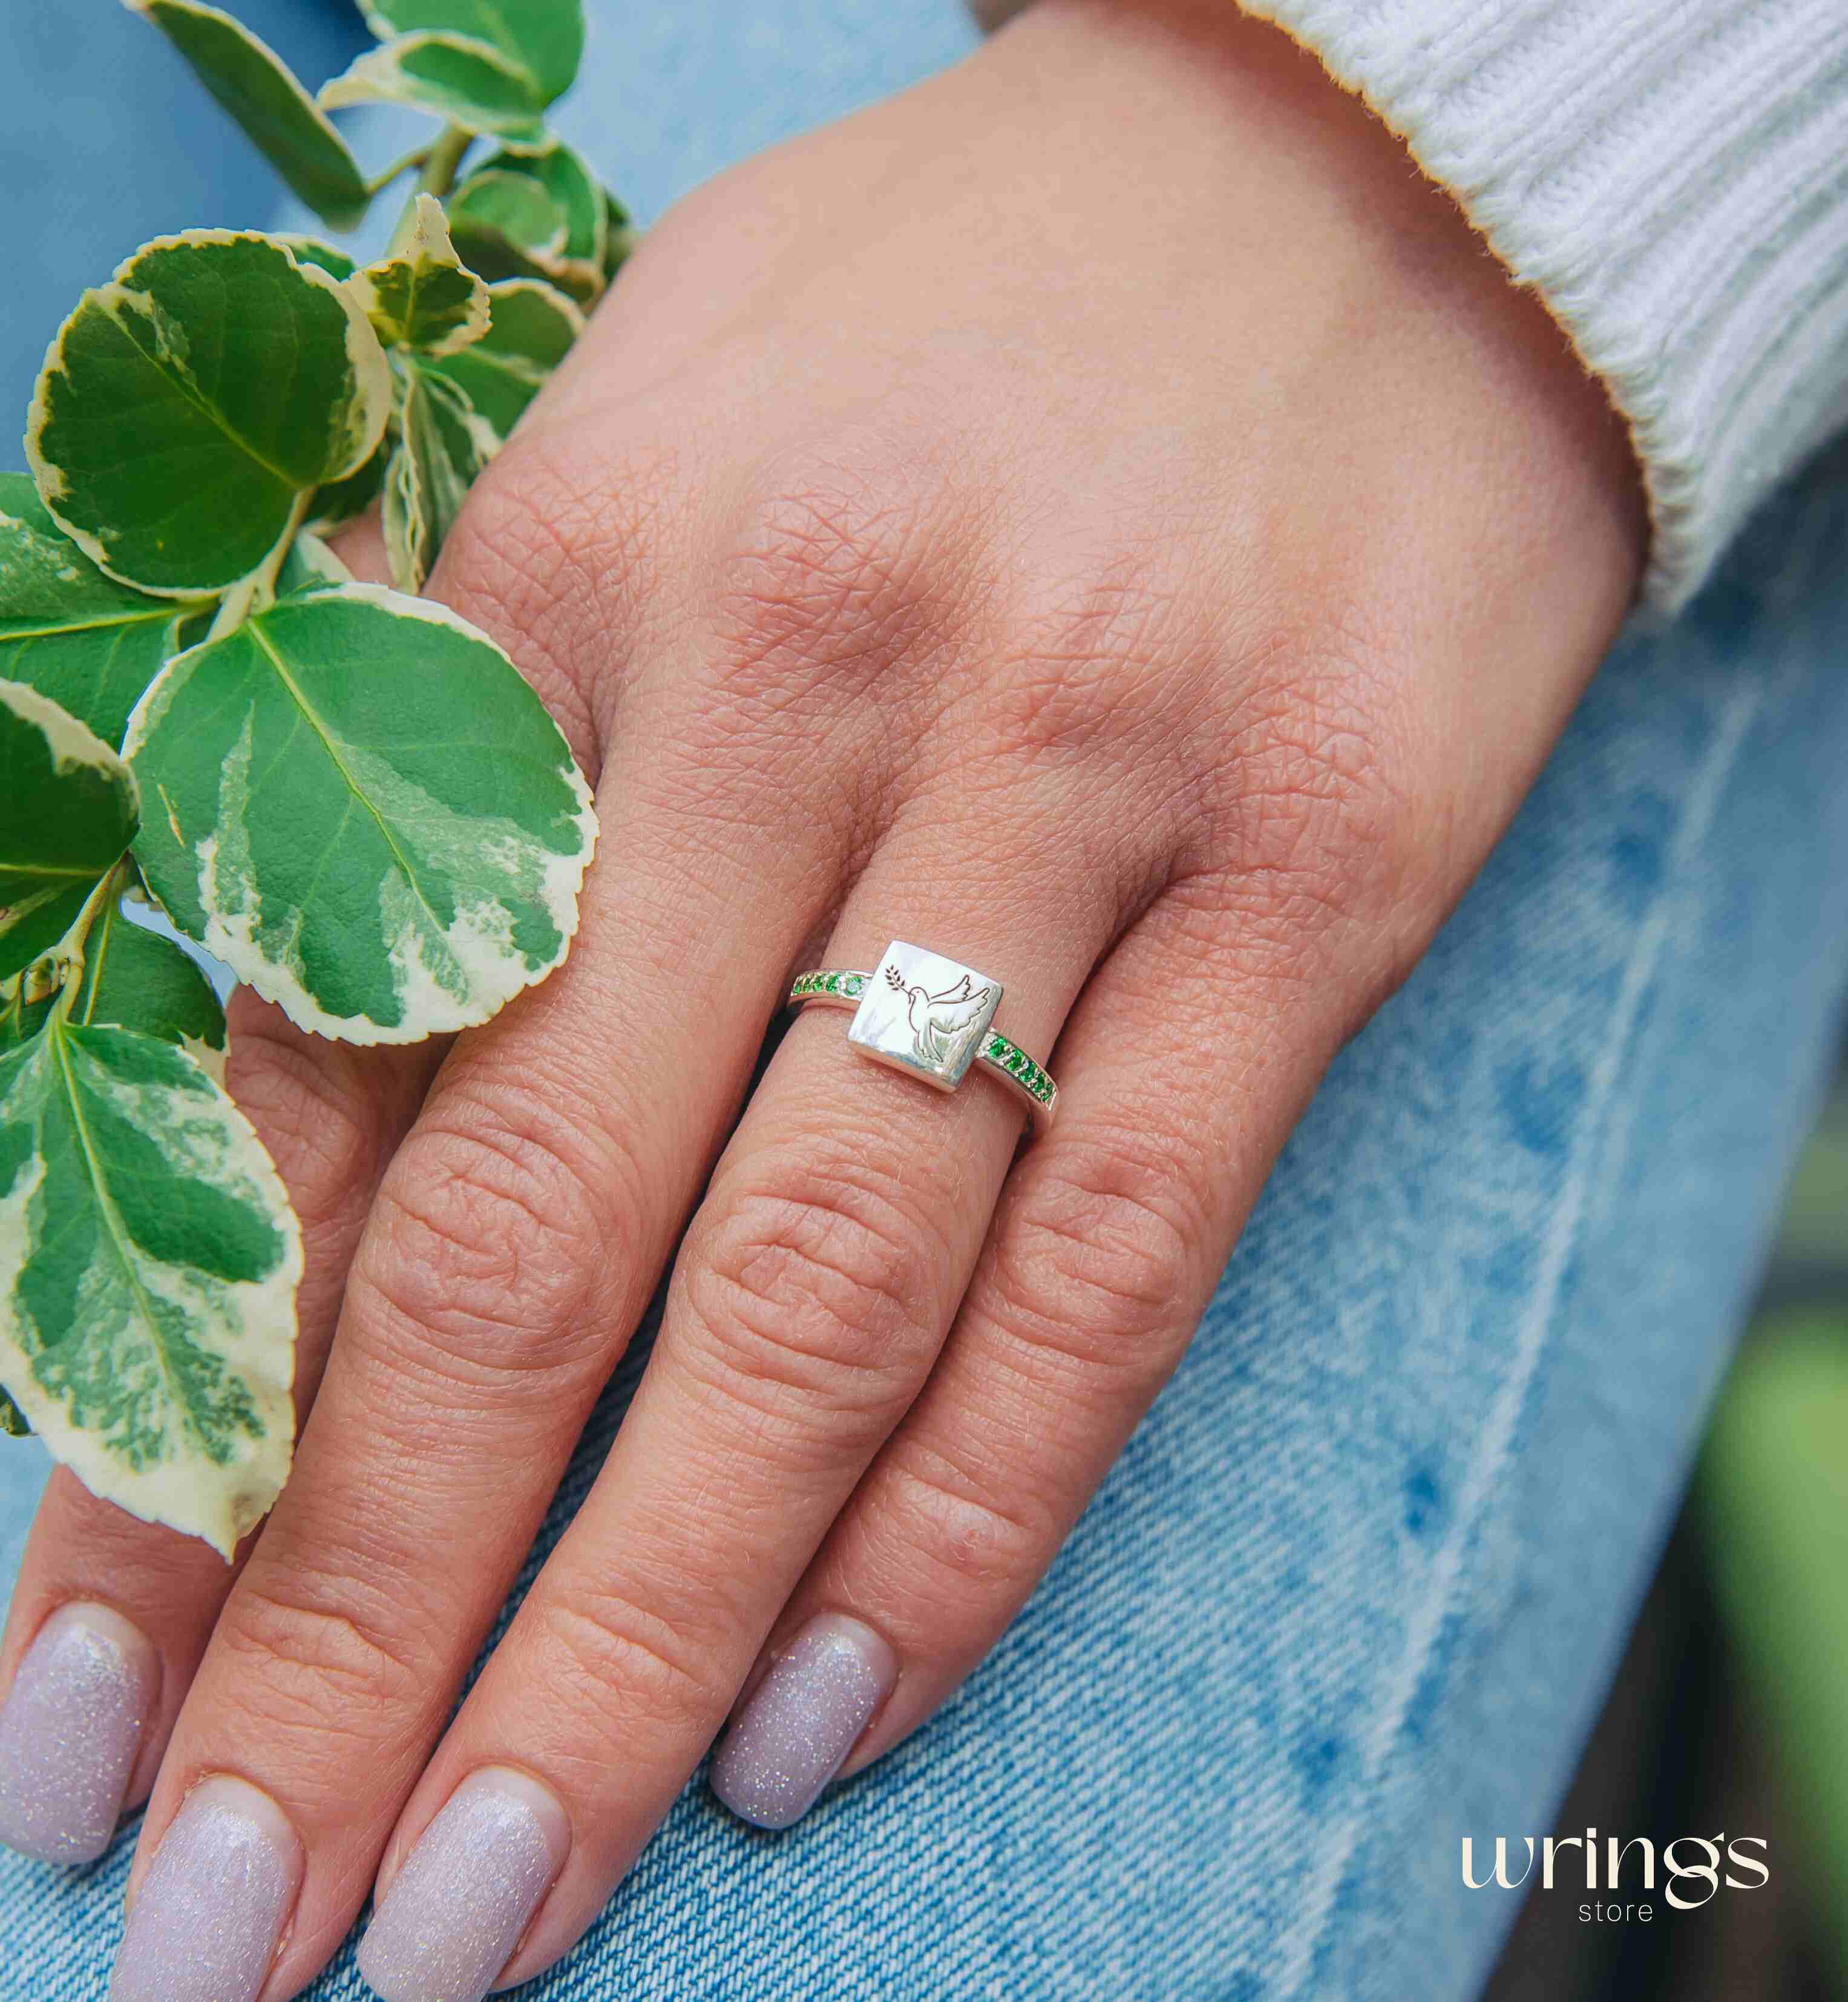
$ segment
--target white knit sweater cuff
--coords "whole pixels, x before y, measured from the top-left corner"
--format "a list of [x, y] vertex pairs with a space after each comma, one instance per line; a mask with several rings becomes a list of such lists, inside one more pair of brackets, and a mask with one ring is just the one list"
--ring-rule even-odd
[[[1648, 487], [1654, 528], [1647, 595], [1664, 612], [1686, 602], [1743, 518], [1773, 485], [1848, 419], [1848, 6], [1841, 0], [1242, 0], [1302, 43], [1402, 137], [1426, 173], [1449, 189], [1515, 277], [1538, 290], [1631, 424]], [[977, 0], [988, 24], [1019, 9], [1007, 0]]]

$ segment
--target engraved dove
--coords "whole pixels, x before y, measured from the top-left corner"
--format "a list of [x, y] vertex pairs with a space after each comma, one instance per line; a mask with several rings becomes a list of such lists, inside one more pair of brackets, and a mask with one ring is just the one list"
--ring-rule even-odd
[[962, 1039], [979, 1031], [995, 990], [992, 985], [975, 986], [967, 972], [954, 985], [933, 996], [920, 985], [907, 985], [896, 967], [887, 967], [885, 975], [888, 985], [906, 998], [908, 1021], [913, 1034], [915, 1051], [919, 1062], [934, 1069], [954, 1069]]

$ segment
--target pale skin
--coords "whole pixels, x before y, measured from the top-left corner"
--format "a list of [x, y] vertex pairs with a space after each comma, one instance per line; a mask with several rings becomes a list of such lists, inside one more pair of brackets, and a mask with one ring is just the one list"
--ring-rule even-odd
[[[547, 985], [442, 1051], [357, 1052], [309, 1041], [249, 996], [234, 1006], [230, 1081], [277, 1158], [308, 1233], [296, 1473], [238, 1568], [54, 1479], [12, 1605], [0, 1683], [56, 1606], [85, 1599], [118, 1608], [161, 1654], [161, 1697], [131, 1795], [148, 1799], [131, 1897], [190, 1788], [229, 1772], [270, 1794], [299, 1836], [306, 1867], [267, 2002], [309, 1982], [460, 1781], [490, 1765], [532, 1774], [569, 1818], [570, 1854], [503, 1978], [528, 1979], [572, 1945], [633, 1861], [763, 1659], [819, 1610], [847, 1612], [887, 1639], [901, 1672], [849, 1765], [874, 1761], [928, 1718], [1007, 1627], [1182, 1351], [1275, 1154], [1334, 1052], [1407, 974], [1512, 814], [1634, 596], [1647, 530], [1626, 433], [1540, 305], [1517, 289], [1391, 134], [1285, 42], [1215, 0], [1048, 0], [950, 74], [729, 173], [652, 233], [571, 359], [472, 497], [431, 588], [502, 642], [552, 706], [596, 786], [604, 832], [572, 958]], [[854, 1055], [833, 1011], [800, 1017], [738, 1121], [760, 1040], [795, 969], [873, 964], [893, 936], [921, 942], [1005, 983], [1002, 1026], [1059, 1079], [1058, 1122], [1022, 1150], [1016, 1102], [978, 1074], [947, 1098]], [[454, 1723], [453, 1697], [536, 1530], [573, 1442], [684, 1231], [658, 1347], [605, 1471]]]

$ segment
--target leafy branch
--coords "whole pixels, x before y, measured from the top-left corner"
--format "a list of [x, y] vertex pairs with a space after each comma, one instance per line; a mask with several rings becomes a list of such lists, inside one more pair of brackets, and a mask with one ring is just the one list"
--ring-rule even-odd
[[[222, 1086], [225, 1016], [198, 960], [137, 914], [151, 905], [180, 935], [315, 1033], [361, 1043], [405, 1042], [481, 1023], [563, 960], [596, 831], [588, 790], [556, 726], [509, 659], [483, 634], [418, 593], [475, 480], [577, 337], [630, 246], [627, 217], [545, 118], [576, 74], [584, 34], [579, 0], [382, 0], [367, 13], [378, 45], [314, 97], [231, 15], [196, 0], [127, 0], [166, 36], [291, 190], [333, 230], [352, 228], [386, 187], [417, 176], [385, 256], [365, 266], [320, 238], [199, 229], [154, 239], [78, 302], [48, 351], [27, 420], [27, 474], [0, 473], [0, 1432], [33, 1431], [99, 1495], [211, 1542], [227, 1555], [269, 1508], [288, 1471], [301, 1233], [274, 1164]], [[368, 174], [327, 113], [367, 99], [412, 105], [442, 121], [431, 141]], [[356, 584], [320, 538], [343, 520], [378, 511], [395, 588]]]

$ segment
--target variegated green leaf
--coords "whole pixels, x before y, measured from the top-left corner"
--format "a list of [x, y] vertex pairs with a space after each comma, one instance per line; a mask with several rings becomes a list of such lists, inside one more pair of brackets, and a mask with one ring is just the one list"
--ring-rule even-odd
[[86, 899], [134, 839], [138, 820], [134, 779], [116, 752], [54, 702], [22, 683], [0, 680], [0, 980], [10, 979], [58, 945], [78, 917]]
[[190, 1057], [167, 1042], [118, 1027], [75, 1027], [54, 1012], [39, 1037], [0, 1060], [0, 1379], [47, 1446], [95, 1493], [141, 1516], [204, 1537], [228, 1557], [271, 1504], [288, 1473], [292, 1445], [295, 1297], [302, 1264], [300, 1233], [281, 1182], [255, 1132], [221, 1090]]
[[134, 922], [119, 901], [99, 913], [85, 942], [82, 968], [67, 1015], [75, 1027], [115, 1026], [134, 1030], [184, 1048], [218, 1083], [222, 1083], [226, 1034], [224, 1012], [215, 992], [197, 964], [173, 940]]
[[542, 144], [544, 138], [543, 112], [546, 100], [532, 75], [488, 43], [455, 35], [413, 33], [364, 54], [345, 72], [323, 87], [317, 101], [323, 109], [367, 102], [392, 102], [422, 109], [469, 131], [498, 137], [507, 143]]
[[429, 194], [419, 194], [412, 208], [412, 227], [389, 256], [356, 274], [352, 288], [382, 341], [389, 346], [403, 346], [433, 356], [452, 353], [479, 338], [489, 324], [490, 309], [486, 284], [459, 263], [440, 203]]
[[486, 334], [470, 347], [427, 364], [464, 389], [476, 411], [505, 438], [542, 384], [584, 330], [584, 316], [571, 299], [542, 281], [514, 278], [490, 286], [490, 322]]
[[498, 169], [469, 175], [453, 192], [448, 203], [448, 218], [458, 253], [469, 268], [490, 281], [518, 277], [548, 277], [561, 260], [568, 226], [567, 218], [543, 185], [532, 178]]
[[388, 414], [391, 383], [384, 353], [363, 313], [336, 278], [263, 235], [204, 230], [155, 241], [123, 264], [110, 284], [86, 293], [52, 345], [33, 403], [26, 448], [44, 500], [64, 529], [111, 576], [159, 595], [195, 595], [227, 588], [258, 569], [295, 525], [298, 495], [352, 473], [376, 447]]
[[401, 439], [393, 446], [382, 494], [380, 522], [389, 577], [396, 589], [413, 596], [421, 591], [440, 544], [434, 528], [437, 499], [417, 453], [406, 440]]
[[325, 221], [338, 228], [352, 228], [363, 218], [371, 199], [367, 181], [339, 133], [274, 52], [229, 15], [199, 0], [127, 0], [127, 4], [159, 26], [191, 66], [207, 90], [260, 149], [293, 192]]
[[179, 650], [180, 630], [194, 609], [139, 592], [109, 577], [65, 534], [44, 506], [29, 475], [0, 473], [0, 676], [26, 683], [53, 699], [109, 745], [119, 745], [128, 714], [167, 658]]
[[535, 245], [517, 235], [514, 239], [537, 256], [551, 256], [584, 282], [594, 286], [601, 283], [609, 223], [606, 194], [581, 157], [567, 145], [556, 141], [541, 151], [524, 153], [504, 151], [491, 156], [470, 180], [492, 174], [510, 174], [535, 183], [544, 190], [562, 226], [562, 238], [547, 246]]
[[382, 523], [393, 583], [410, 595], [420, 590], [475, 480], [499, 445], [498, 434], [474, 410], [465, 392], [451, 381], [403, 358], [395, 365], [402, 382], [396, 421], [399, 435], [387, 470], [382, 507]]
[[[388, 450], [383, 442], [358, 469], [318, 490], [309, 504], [306, 526], [312, 531], [324, 532], [366, 512], [378, 500]], [[357, 268], [354, 260], [343, 251], [316, 238], [289, 232], [278, 237], [301, 263], [313, 264], [343, 281], [352, 280]]]
[[343, 251], [319, 238], [296, 232], [280, 232], [274, 239], [284, 246], [299, 263], [314, 265], [342, 281], [352, 277], [356, 268], [354, 260]]
[[[464, 181], [449, 200], [449, 214], [459, 254], [472, 269], [493, 281], [518, 277], [539, 278], [567, 291], [583, 307], [594, 304], [605, 284], [603, 260], [607, 245], [607, 214], [601, 190], [589, 184], [594, 205], [593, 222], [582, 201], [581, 164], [564, 148], [554, 146], [530, 155], [534, 162], [546, 165], [550, 178], [518, 169], [519, 155], [504, 152]], [[573, 247], [589, 242], [596, 254], [587, 256]]]
[[276, 575], [275, 591], [278, 596], [353, 581], [352, 572], [319, 535], [305, 530], [296, 535]]
[[483, 635], [441, 607], [375, 586], [358, 584], [288, 598], [170, 663], [131, 723], [128, 743], [152, 808], [136, 853], [151, 890], [176, 926], [305, 1028], [359, 1043], [403, 1042], [480, 1022], [563, 960], [576, 923], [577, 894], [595, 837], [589, 793], [555, 724], [506, 657]]
[[[568, 234], [569, 218], [544, 183], [533, 176], [515, 173], [503, 164], [472, 172], [459, 183], [448, 198], [448, 211], [451, 225], [494, 232], [520, 249], [535, 256], [563, 256]], [[502, 163], [516, 156], [504, 152], [495, 157]]]
[[424, 30], [469, 37], [500, 50], [534, 78], [546, 103], [568, 90], [577, 74], [584, 44], [582, 0], [374, 0], [364, 9], [368, 24], [380, 40]]

